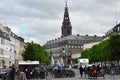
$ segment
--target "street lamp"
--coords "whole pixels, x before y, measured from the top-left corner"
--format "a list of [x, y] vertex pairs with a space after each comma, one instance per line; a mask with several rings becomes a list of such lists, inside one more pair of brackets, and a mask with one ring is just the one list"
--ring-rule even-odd
[[5, 64], [4, 55], [4, 39], [2, 39], [2, 46], [3, 44], [2, 53], [3, 56], [2, 63], [3, 68]]

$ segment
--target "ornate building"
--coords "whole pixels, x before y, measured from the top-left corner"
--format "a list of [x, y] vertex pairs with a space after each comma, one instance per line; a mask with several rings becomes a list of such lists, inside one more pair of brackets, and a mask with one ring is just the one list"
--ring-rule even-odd
[[106, 38], [107, 37], [110, 35], [115, 33], [116, 34], [120, 34], [120, 23], [118, 24], [117, 24], [111, 29], [107, 32], [105, 34]]
[[17, 62], [21, 60], [21, 54], [24, 49], [25, 43], [23, 38], [22, 37], [18, 37], [15, 33], [13, 33], [9, 27], [5, 26], [4, 27], [1, 23], [0, 26], [0, 67], [5, 66], [3, 65], [10, 66], [13, 64], [17, 65], [19, 63]]
[[86, 35], [82, 35], [76, 34], [78, 35], [72, 35], [72, 26], [70, 21], [68, 9], [67, 2], [66, 3], [64, 12], [64, 16], [61, 29], [62, 30], [61, 32], [62, 34], [60, 38], [59, 36], [59, 38], [47, 41], [43, 46], [48, 53], [50, 53], [50, 57], [51, 55], [54, 60], [54, 63], [68, 64], [72, 64], [73, 63], [72, 59], [75, 59], [80, 58], [81, 55], [80, 54], [83, 49], [83, 44], [89, 43], [93, 42], [102, 41], [103, 37], [95, 35], [93, 36]]

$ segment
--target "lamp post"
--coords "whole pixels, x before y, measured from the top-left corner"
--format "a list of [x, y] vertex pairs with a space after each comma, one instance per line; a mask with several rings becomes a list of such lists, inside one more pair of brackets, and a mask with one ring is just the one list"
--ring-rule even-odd
[[10, 49], [9, 61], [9, 66], [12, 66], [11, 57], [12, 49]]
[[14, 38], [15, 40], [14, 51], [14, 65], [17, 65], [17, 49], [16, 51], [17, 47], [16, 49], [17, 45], [16, 42], [16, 38]]
[[2, 56], [3, 54], [2, 64], [3, 68], [5, 64], [4, 55], [4, 38], [2, 41], [3, 47]]

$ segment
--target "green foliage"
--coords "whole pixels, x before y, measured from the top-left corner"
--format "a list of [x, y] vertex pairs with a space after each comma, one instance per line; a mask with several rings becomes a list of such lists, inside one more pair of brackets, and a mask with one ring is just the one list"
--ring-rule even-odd
[[110, 38], [108, 42], [109, 42], [110, 50], [111, 54], [113, 54], [115, 56], [111, 58], [114, 60], [119, 60], [120, 58], [120, 35], [114, 34], [110, 36]]
[[82, 51], [81, 56], [81, 58], [89, 58], [90, 62], [101, 61], [108, 61], [106, 60], [110, 61], [115, 60], [120, 60], [120, 35], [118, 34], [113, 34], [115, 35], [111, 35], [109, 39], [106, 40], [101, 42], [101, 43], [98, 44], [93, 46], [92, 48]]
[[22, 54], [22, 56], [25, 61], [29, 60], [33, 61], [36, 60], [40, 62], [40, 63], [44, 63], [49, 64], [50, 62], [49, 54], [43, 49], [40, 45], [33, 42], [28, 42], [26, 46], [25, 45], [25, 50]]

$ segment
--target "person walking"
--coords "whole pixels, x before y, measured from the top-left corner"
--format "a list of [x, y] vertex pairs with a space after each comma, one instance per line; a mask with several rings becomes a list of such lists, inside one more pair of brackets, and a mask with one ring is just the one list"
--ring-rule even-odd
[[12, 67], [10, 71], [10, 80], [15, 80], [15, 68], [13, 64]]
[[8, 70], [7, 77], [7, 79], [5, 80], [10, 80], [11, 79], [10, 76], [11, 78], [10, 74], [12, 67], [10, 66]]
[[84, 71], [85, 79], [87, 77], [88, 79], [88, 68], [86, 66], [85, 64]]
[[2, 71], [6, 71], [6, 73], [2, 75], [1, 76], [1, 80], [6, 80], [7, 78], [8, 68], [7, 70], [6, 66], [3, 66], [3, 67]]
[[101, 75], [103, 78], [104, 80], [105, 78], [105, 69], [102, 67], [100, 71]]
[[26, 78], [29, 80], [30, 80], [31, 77], [30, 72], [33, 72], [29, 69], [31, 68], [26, 68], [25, 70]]
[[38, 80], [39, 80], [40, 75], [39, 77], [40, 73], [39, 68], [37, 67], [35, 67], [35, 72], [34, 70], [35, 74], [35, 78]]
[[27, 80], [26, 75], [26, 73], [21, 70], [20, 73], [19, 80]]
[[93, 79], [97, 79], [98, 74], [97, 76], [97, 70], [94, 66], [93, 71]]
[[116, 69], [112, 68], [110, 70], [110, 77], [113, 78], [114, 78], [115, 74], [115, 70]]
[[81, 79], [83, 75], [83, 69], [81, 65], [80, 64], [80, 68], [79, 68]]

